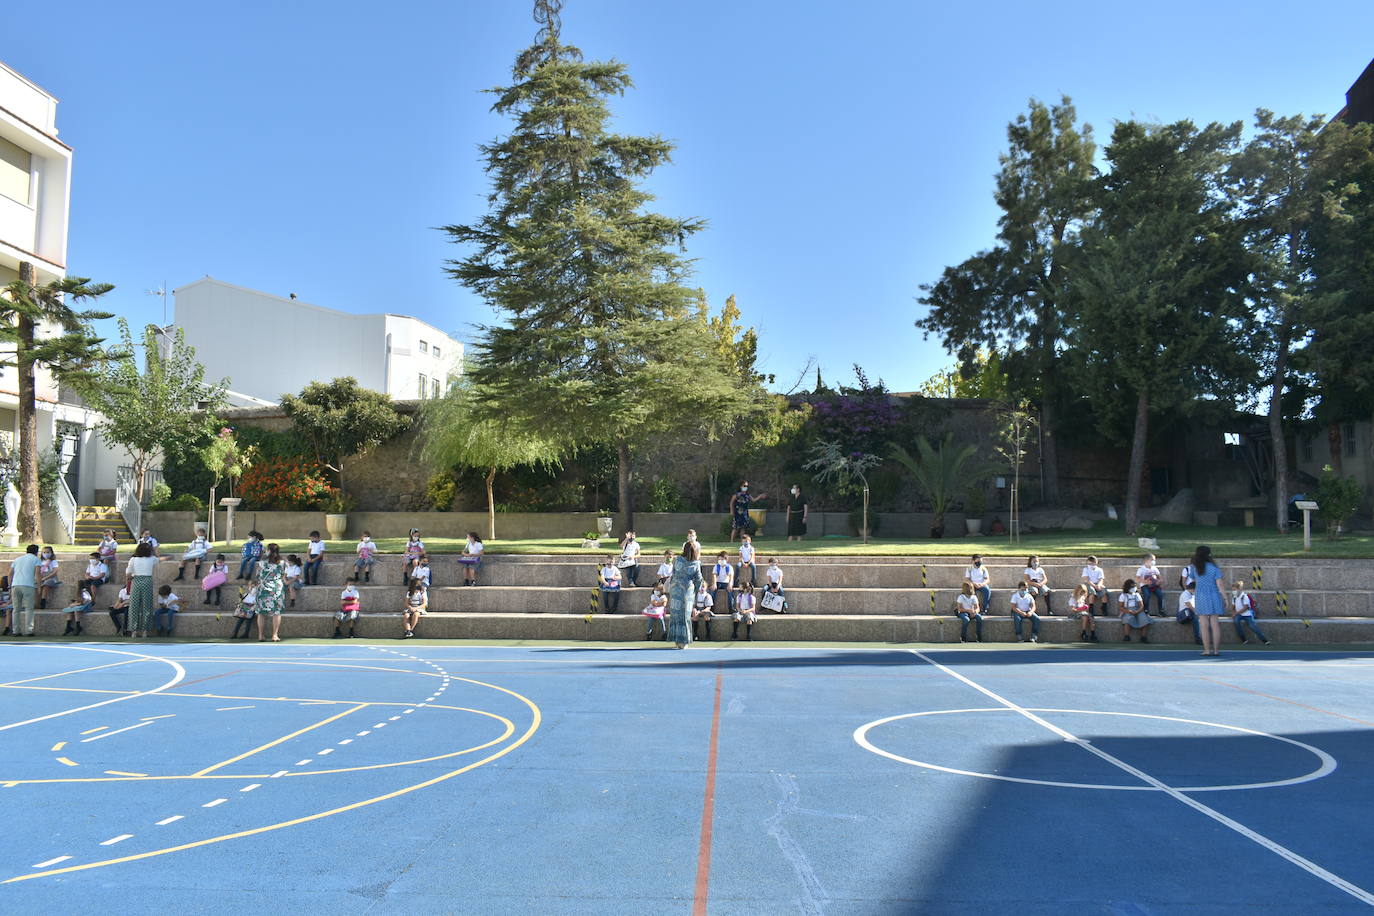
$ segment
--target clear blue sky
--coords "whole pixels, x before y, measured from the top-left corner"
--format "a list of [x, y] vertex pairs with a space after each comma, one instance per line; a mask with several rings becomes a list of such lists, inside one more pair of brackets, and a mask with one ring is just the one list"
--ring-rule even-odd
[[[1374, 52], [1374, 4], [1367, 0], [1219, 0], [1138, 4], [1087, 2], [927, 3], [867, 0], [847, 4], [750, 0], [566, 0], [563, 35], [593, 58], [614, 57], [627, 64], [637, 88], [613, 105], [619, 131], [659, 133], [678, 142], [675, 160], [651, 181], [662, 211], [710, 220], [688, 249], [714, 306], [736, 293], [746, 321], [760, 328], [762, 362], [786, 386], [811, 355], [831, 381], [848, 377], [855, 361], [899, 391], [913, 388], [950, 359], [914, 329], [917, 287], [992, 240], [997, 214], [990, 195], [1005, 128], [1032, 96], [1052, 100], [1067, 92], [1104, 141], [1115, 118], [1243, 120], [1261, 105], [1283, 113], [1334, 113]], [[491, 320], [487, 307], [441, 273], [442, 262], [457, 252], [433, 226], [470, 220], [483, 211], [487, 186], [476, 148], [505, 130], [480, 89], [507, 81], [511, 60], [535, 35], [527, 0], [437, 0], [199, 3], [90, 0], [11, 0], [1, 40], [0, 58], [59, 97], [60, 136], [75, 148], [69, 271], [118, 285], [107, 305], [138, 324], [161, 319], [161, 304], [144, 290], [206, 276], [350, 311], [411, 313], [466, 339], [473, 323]]]

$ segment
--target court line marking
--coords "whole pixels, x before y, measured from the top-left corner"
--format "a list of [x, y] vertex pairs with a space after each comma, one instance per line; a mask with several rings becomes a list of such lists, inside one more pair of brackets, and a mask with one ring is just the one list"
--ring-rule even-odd
[[132, 730], [141, 727], [153, 724], [153, 722], [145, 720], [133, 725], [123, 728], [111, 731], [106, 731], [100, 734], [87, 738], [81, 739], [81, 743], [87, 743], [106, 738]]
[[133, 837], [135, 835], [129, 834], [122, 834], [104, 841], [99, 844], [101, 846], [111, 846]]
[[1155, 787], [1184, 805], [1206, 816], [1297, 866], [1303, 870], [1368, 905], [1374, 906], [1374, 894], [1329, 871], [1286, 847], [1212, 808], [1192, 798], [1143, 771], [1084, 740], [1080, 739], [963, 675], [935, 661], [920, 651], [913, 648], [910, 652], [928, 664], [983, 694], [1003, 706], [1016, 712], [1140, 780]]
[[128, 777], [145, 777], [149, 774], [123, 771], [108, 770], [104, 772], [108, 775]]
[[98, 727], [90, 729], [80, 732], [82, 736], [94, 733], [108, 728], [108, 726], [98, 726]]
[[[504, 693], [525, 704], [532, 714], [530, 724], [518, 739], [486, 757], [462, 767], [421, 782], [374, 797], [329, 810], [273, 824], [127, 856], [11, 877], [0, 883], [13, 883], [130, 862], [260, 834], [318, 820], [342, 813], [359, 809], [427, 788], [476, 769], [514, 751], [532, 738], [542, 725], [542, 711], [533, 701], [516, 692], [500, 686], [464, 678], [468, 682]], [[285, 775], [288, 771], [283, 770], [273, 776]]]
[[206, 775], [224, 767], [271, 748], [291, 739], [337, 720], [365, 708], [368, 704], [357, 704], [349, 709], [331, 716], [277, 739], [201, 770], [190, 775], [197, 777]]
[[229, 800], [226, 798], [218, 798], [201, 805], [202, 808], [212, 808], [222, 804]]
[[[172, 678], [160, 686], [148, 690], [124, 694], [94, 703], [0, 726], [0, 731], [16, 728], [119, 702], [157, 694], [169, 689], [184, 680], [187, 674], [185, 669], [175, 661], [155, 656], [132, 652], [77, 645], [31, 645], [25, 644], [23, 649], [58, 649], [97, 652], [130, 656], [138, 660], [156, 661], [170, 666], [175, 672]], [[7, 645], [0, 648], [17, 649], [16, 645]]]
[[64, 756], [61, 756], [56, 758], [57, 761], [67, 766], [71, 767], [75, 767], [79, 765], [79, 764]]
[[65, 741], [59, 741], [50, 749], [53, 753], [61, 750], [66, 746], [67, 742]]
[[[1004, 707], [928, 711], [894, 715], [862, 725], [852, 734], [856, 743], [873, 753], [905, 764], [952, 774], [1009, 782], [1063, 788], [1126, 791], [1159, 791], [1149, 785], [1125, 785], [1078, 783], [1020, 777], [960, 769], [907, 758], [875, 745], [868, 738], [868, 731], [894, 721], [932, 716], [968, 713], [1003, 712], [1014, 711]], [[1218, 728], [1271, 739], [1299, 747], [1313, 754], [1320, 762], [1319, 767], [1311, 772], [1287, 779], [1245, 784], [1174, 787], [1183, 792], [1210, 792], [1274, 788], [1301, 784], [1327, 776], [1337, 768], [1336, 760], [1323, 750], [1297, 740], [1243, 727], [1168, 716], [1110, 711], [1036, 707], [1027, 710], [1038, 713], [1060, 713], [1152, 719]]]
[[156, 821], [156, 826], [163, 826], [168, 825], [176, 821], [183, 819], [184, 815], [173, 815], [157, 822]]
[[723, 668], [718, 664], [715, 678], [713, 712], [708, 747], [706, 777], [703, 795], [703, 803], [699, 842], [697, 870], [694, 888], [693, 916], [706, 916], [708, 899], [716, 783]]
[[1209, 676], [1195, 675], [1199, 679], [1239, 691], [1262, 697], [1349, 721], [1369, 727], [1374, 728], [1374, 722], [1372, 722], [1281, 697], [1271, 695], [1260, 691], [1230, 683]]
[[43, 680], [110, 668], [134, 663], [143, 659], [132, 659], [102, 665], [54, 673], [0, 684], [0, 687], [8, 687], [26, 684]]
[[32, 866], [34, 868], [46, 868], [68, 860], [72, 858], [70, 855], [63, 855]]

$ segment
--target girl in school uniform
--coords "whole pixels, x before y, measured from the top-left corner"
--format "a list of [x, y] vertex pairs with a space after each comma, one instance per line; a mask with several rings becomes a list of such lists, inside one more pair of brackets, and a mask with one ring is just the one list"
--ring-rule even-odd
[[304, 586], [303, 567], [298, 555], [293, 554], [287, 556], [283, 569], [284, 585], [290, 607], [295, 607], [300, 588]]
[[960, 623], [960, 642], [967, 642], [968, 634], [968, 626], [971, 620], [975, 625], [975, 641], [982, 643], [984, 614], [979, 597], [975, 594], [972, 582], [966, 581], [962, 584], [960, 593], [956, 598], [956, 613]]
[[148, 544], [152, 552], [150, 556], [160, 558], [160, 542], [152, 535], [151, 530], [143, 527], [138, 539], [138, 544]]
[[114, 530], [106, 528], [101, 540], [97, 546], [96, 552], [100, 555], [101, 560], [108, 566], [112, 568], [117, 558], [118, 544]]
[[404, 628], [403, 639], [412, 638], [421, 618], [427, 614], [428, 595], [427, 590], [418, 582], [412, 580], [407, 587], [406, 601], [403, 610], [403, 622]]
[[258, 595], [258, 588], [255, 584], [246, 590], [240, 589], [240, 601], [233, 614], [234, 620], [234, 627], [230, 639], [239, 638], [240, 629], [242, 629], [242, 638], [249, 638], [256, 615], [255, 608]]
[[412, 528], [409, 533], [408, 539], [404, 548], [404, 557], [403, 580], [401, 584], [408, 585], [414, 569], [419, 563], [420, 558], [426, 551], [418, 529]]
[[1095, 629], [1095, 619], [1091, 611], [1090, 595], [1088, 588], [1085, 584], [1080, 584], [1075, 587], [1071, 600], [1071, 616], [1077, 617], [1080, 623], [1080, 641], [1098, 642], [1098, 638]]
[[971, 558], [971, 564], [964, 570], [964, 581], [972, 585], [974, 592], [979, 596], [982, 608], [985, 614], [991, 605], [990, 575], [983, 563], [983, 556], [974, 554]]
[[1122, 624], [1123, 636], [1122, 641], [1131, 642], [1131, 629], [1137, 629], [1140, 643], [1148, 643], [1148, 629], [1151, 623], [1142, 598], [1137, 589], [1137, 584], [1134, 579], [1127, 579], [1123, 585], [1123, 589], [1117, 599], [1119, 616]]
[[195, 565], [194, 575], [197, 580], [201, 577], [201, 570], [205, 556], [208, 554], [209, 544], [204, 528], [196, 527], [194, 536], [183, 555], [174, 581], [180, 581], [184, 579], [187, 564], [194, 561]]
[[208, 573], [202, 583], [203, 589], [205, 580], [220, 581], [219, 585], [213, 586], [205, 590], [204, 604], [219, 607], [221, 602], [223, 583], [228, 577], [228, 566], [224, 554], [220, 553], [216, 555]]
[[37, 570], [37, 580], [39, 584], [39, 600], [38, 607], [44, 610], [47, 606], [47, 602], [52, 590], [63, 585], [59, 579], [59, 562], [56, 558], [52, 547], [44, 546], [40, 554], [40, 560]]
[[334, 631], [333, 638], [344, 638], [341, 629], [342, 624], [346, 621], [349, 625], [348, 637], [352, 638], [357, 637], [356, 628], [356, 623], [360, 613], [360, 595], [355, 585], [350, 582], [345, 585], [340, 595], [340, 610], [335, 613], [336, 626]]
[[364, 530], [356, 547], [355, 573], [348, 581], [358, 583], [360, 574], [364, 577], [364, 581], [370, 583], [371, 570], [375, 562], [375, 556], [377, 551], [376, 544], [372, 541], [370, 532]]
[[1052, 615], [1051, 598], [1053, 591], [1048, 585], [1046, 572], [1040, 564], [1038, 556], [1032, 555], [1027, 560], [1026, 566], [1023, 572], [1023, 580], [1026, 584], [1028, 592], [1034, 597], [1042, 597], [1045, 603], [1045, 610], [1047, 615]]
[[1151, 600], [1155, 599], [1157, 606], [1157, 616], [1164, 616], [1165, 600], [1162, 573], [1158, 567], [1155, 555], [1147, 554], [1138, 568], [1135, 575], [1144, 603], [1144, 609], [1148, 614]]
[[620, 570], [616, 565], [612, 556], [608, 554], [604, 558], [603, 564], [598, 570], [598, 582], [603, 612], [613, 614], [618, 612], [621, 584], [621, 575]]
[[[704, 588], [698, 588], [696, 592], [693, 607], [690, 614], [692, 629], [692, 635], [694, 639], [703, 638], [707, 640], [711, 640], [711, 622], [714, 616], [712, 595]], [[704, 636], [699, 634], [704, 632]]]
[[1080, 580], [1086, 587], [1088, 592], [1090, 609], [1095, 603], [1101, 616], [1107, 616], [1109, 590], [1105, 582], [1105, 572], [1099, 567], [1096, 556], [1087, 556], [1087, 566], [1082, 568]]
[[743, 582], [747, 566], [749, 574], [749, 583], [752, 587], [757, 585], [756, 552], [750, 535], [741, 533], [740, 538], [740, 544], [738, 551], [737, 581]]
[[637, 579], [639, 571], [639, 558], [641, 550], [634, 531], [630, 530], [625, 532], [624, 536], [621, 542], [621, 555], [617, 563], [622, 572], [623, 583], [629, 587], [638, 587]]
[[649, 603], [641, 613], [647, 618], [646, 631], [646, 641], [651, 640], [655, 621], [657, 622], [662, 633], [662, 639], [666, 642], [667, 636], [666, 618], [668, 599], [662, 585], [655, 585]]
[[475, 586], [477, 582], [477, 572], [480, 567], [484, 550], [484, 545], [480, 536], [475, 532], [469, 532], [467, 536], [467, 542], [464, 548], [463, 555], [459, 557], [458, 561], [464, 568], [464, 586]]
[[63, 635], [80, 635], [83, 630], [81, 623], [81, 616], [92, 608], [93, 598], [89, 589], [82, 587], [77, 602], [65, 608], [66, 618], [66, 627]]

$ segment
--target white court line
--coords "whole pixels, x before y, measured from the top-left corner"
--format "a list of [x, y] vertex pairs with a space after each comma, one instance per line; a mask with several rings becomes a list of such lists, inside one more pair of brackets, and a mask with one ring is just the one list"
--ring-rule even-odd
[[238, 790], [243, 793], [252, 791], [261, 786], [261, 784], [250, 784]]
[[72, 857], [68, 855], [63, 855], [32, 866], [34, 868], [45, 868], [71, 859]]
[[106, 732], [87, 738], [82, 739], [80, 743], [87, 743], [102, 739], [137, 728], [153, 724], [153, 722], [145, 720], [137, 724], [124, 728]]
[[337, 743], [340, 745], [346, 745], [352, 743], [353, 739], [349, 738], [348, 739], [344, 739]]
[[356, 733], [355, 737], [361, 737], [370, 734], [370, 730], [364, 730]]
[[387, 723], [385, 722], [381, 722], [374, 725], [372, 729], [379, 729], [383, 727], [386, 727]]
[[307, 758], [297, 762], [294, 766], [298, 767], [307, 765], [312, 762], [312, 758]]
[[327, 748], [321, 750], [317, 752], [317, 756], [322, 756], [330, 754], [333, 752], [333, 748]]
[[280, 770], [272, 774], [271, 774], [269, 778], [279, 778], [288, 774], [289, 770]]
[[0, 726], [0, 731], [6, 730], [56, 718], [118, 702], [122, 702], [156, 694], [171, 688], [186, 678], [186, 671], [182, 666], [169, 659], [145, 654], [86, 646], [66, 645], [21, 645], [5, 644], [0, 647], [8, 649], [61, 649], [115, 654], [164, 663], [171, 667], [175, 673], [171, 680], [150, 690], [118, 696], [102, 701]]
[[1159, 780], [1145, 772], [1058, 727], [955, 671], [933, 660], [920, 651], [912, 649], [912, 653], [928, 664], [983, 694], [996, 702], [1038, 724], [1067, 741], [1073, 743], [1127, 773], [1165, 793], [1171, 797], [1296, 865], [1309, 873], [1370, 906], [1374, 906], [1374, 895], [1287, 848]]
[[131, 834], [124, 834], [112, 838], [102, 842], [98, 845], [105, 846], [110, 846], [121, 842], [134, 836]]
[[166, 818], [157, 822], [156, 821], [156, 826], [165, 826], [175, 822], [184, 818], [184, 815], [175, 815]]
[[204, 804], [200, 807], [206, 808], [214, 807], [227, 802], [228, 798], [220, 798]]

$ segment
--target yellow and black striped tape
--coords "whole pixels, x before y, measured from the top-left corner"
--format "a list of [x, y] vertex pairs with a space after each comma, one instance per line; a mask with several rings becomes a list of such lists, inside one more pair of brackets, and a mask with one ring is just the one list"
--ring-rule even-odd
[[1252, 567], [1252, 588], [1256, 590], [1260, 590], [1263, 588], [1262, 583], [1263, 580], [1262, 567], [1257, 565]]
[[923, 563], [921, 566], [921, 585], [923, 588], [928, 586], [927, 566]]
[[1286, 591], [1278, 591], [1275, 596], [1276, 610], [1280, 615], [1287, 616], [1289, 610], [1288, 595]]

